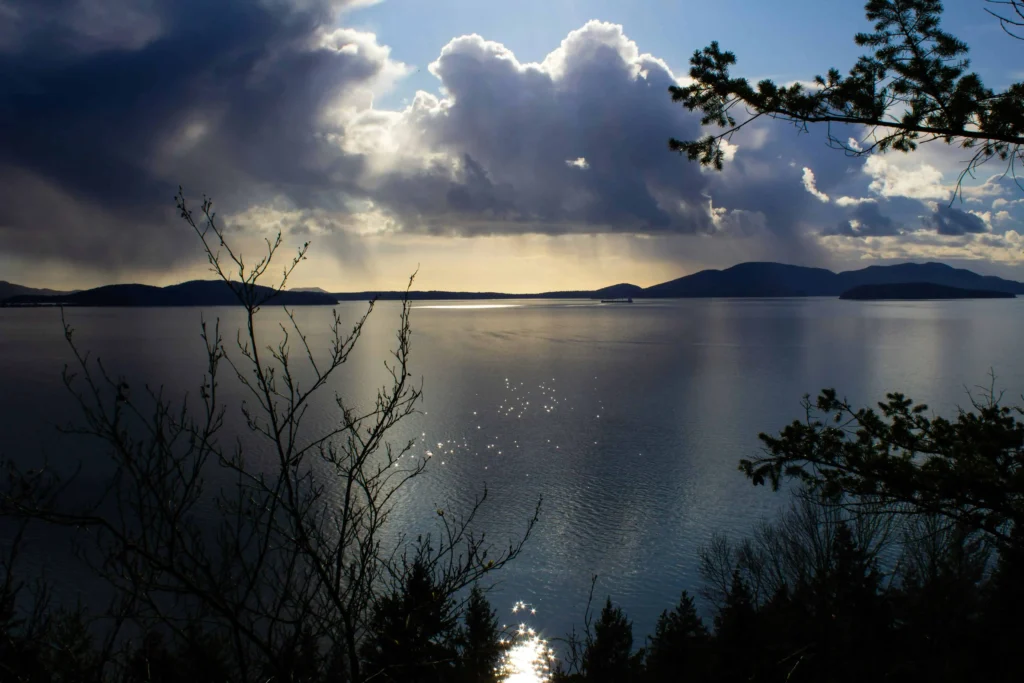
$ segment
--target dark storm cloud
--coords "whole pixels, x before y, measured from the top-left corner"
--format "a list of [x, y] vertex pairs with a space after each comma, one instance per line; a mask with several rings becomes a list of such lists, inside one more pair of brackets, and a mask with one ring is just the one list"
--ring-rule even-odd
[[836, 225], [828, 227], [822, 230], [822, 235], [827, 236], [834, 236], [857, 237], [858, 233], [856, 229], [850, 220], [840, 220]]
[[[623, 233], [668, 238], [642, 241], [660, 251], [678, 235], [714, 235], [744, 255], [821, 264], [829, 259], [813, 237], [824, 232], [857, 237], [902, 234], [899, 225], [922, 212], [918, 199], [898, 199], [914, 207], [897, 211], [897, 198], [888, 198], [883, 213], [870, 194], [864, 164], [829, 149], [820, 138], [767, 122], [744, 127], [723, 173], [707, 171], [667, 151], [667, 139], [699, 137], [699, 117], [672, 102], [666, 90], [677, 81], [665, 62], [641, 52], [616, 25], [592, 22], [572, 33], [541, 64], [522, 64], [505, 47], [472, 35], [451, 40], [431, 68], [441, 95], [419, 93], [403, 111], [373, 110], [370, 92], [403, 73], [373, 36], [338, 28], [338, 11], [353, 0], [0, 0], [0, 35], [0, 246], [8, 255], [56, 258], [94, 265], [167, 268], [194, 255], [195, 244], [175, 216], [171, 199], [178, 185], [215, 196], [222, 216], [302, 238], [310, 234], [346, 250], [366, 231], [401, 239], [401, 233], [471, 236], [507, 234]], [[804, 168], [812, 168], [819, 197], [804, 189]], [[940, 217], [947, 231], [969, 219]]]
[[139, 0], [129, 4], [119, 0], [5, 0], [0, 6], [0, 50], [11, 51], [37, 52], [40, 56], [67, 55], [111, 48], [135, 48], [144, 44], [160, 32], [161, 22], [156, 3], [151, 0]]
[[850, 219], [841, 220], [835, 227], [823, 229], [822, 234], [827, 236], [836, 235], [851, 237], [872, 237], [893, 236], [901, 234], [901, 229], [892, 218], [883, 214], [879, 206], [875, 203], [864, 203], [853, 206], [849, 213]]
[[877, 204], [871, 203], [855, 205], [851, 211], [851, 215], [859, 224], [858, 228], [861, 235], [882, 236], [898, 235], [900, 231], [894, 220], [883, 214]]
[[924, 223], [926, 227], [932, 228], [940, 235], [954, 236], [984, 233], [988, 231], [983, 219], [978, 216], [940, 203], [931, 215], [925, 217]]
[[169, 221], [177, 183], [218, 196], [224, 209], [243, 208], [268, 187], [305, 206], [323, 197], [343, 195], [360, 169], [359, 157], [344, 155], [324, 137], [332, 130], [321, 121], [324, 108], [346, 88], [370, 81], [384, 70], [386, 57], [338, 35], [331, 42], [319, 37], [343, 3], [306, 0], [96, 0], [7, 0], [0, 41], [0, 177], [0, 238], [7, 252], [60, 257], [86, 263], [112, 265], [127, 259], [138, 265], [169, 265], [190, 251]]

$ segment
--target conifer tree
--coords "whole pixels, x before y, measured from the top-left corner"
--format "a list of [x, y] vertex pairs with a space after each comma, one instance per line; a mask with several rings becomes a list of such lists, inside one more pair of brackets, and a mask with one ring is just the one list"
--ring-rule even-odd
[[1001, 549], [997, 563], [986, 591], [983, 633], [987, 645], [982, 651], [983, 658], [993, 672], [999, 671], [994, 680], [1024, 680], [1024, 663], [1020, 656], [1020, 648], [1024, 638], [1024, 622], [1021, 617], [1024, 612], [1024, 525], [1017, 524], [1011, 532], [1012, 544]]
[[[795, 590], [793, 601], [805, 615], [803, 622], [807, 656], [799, 680], [863, 681], [881, 674], [887, 669], [883, 650], [888, 642], [888, 624], [880, 591], [881, 576], [869, 554], [858, 545], [847, 523], [839, 523], [832, 540], [829, 561], [823, 571]], [[864, 652], [872, 652], [872, 657], [865, 657]]]
[[467, 601], [463, 617], [463, 625], [460, 635], [460, 664], [462, 680], [466, 683], [496, 683], [499, 679], [500, 667], [507, 648], [503, 643], [496, 613], [492, 608], [483, 591], [478, 585], [474, 585]]
[[447, 683], [455, 677], [457, 624], [452, 599], [438, 589], [425, 563], [418, 560], [413, 562], [401, 586], [381, 601], [374, 610], [367, 639], [361, 649], [364, 670], [368, 679], [389, 683]]
[[[978, 74], [970, 70], [967, 44], [941, 27], [943, 8], [940, 0], [866, 0], [865, 11], [875, 30], [855, 35], [855, 43], [869, 49], [844, 76], [836, 67], [814, 78], [814, 85], [780, 85], [766, 78], [754, 85], [745, 78], [732, 76], [729, 69], [736, 64], [736, 54], [721, 49], [717, 41], [692, 54], [689, 84], [669, 87], [672, 98], [690, 110], [702, 112], [702, 124], [719, 128], [698, 140], [670, 140], [669, 148], [705, 165], [721, 169], [726, 156], [724, 143], [737, 131], [762, 116], [805, 126], [819, 122], [829, 126], [829, 143], [855, 157], [890, 150], [910, 152], [922, 143], [938, 140], [970, 150], [973, 155], [963, 174], [994, 158], [1012, 165], [1021, 159], [1024, 140], [1024, 83], [1016, 82], [999, 91], [986, 87]], [[1019, 0], [988, 0], [1006, 32], [1017, 39], [1024, 37], [1024, 4]], [[832, 124], [863, 126], [867, 131], [862, 144], [834, 134]], [[745, 118], [737, 119], [737, 112], [745, 112]]]
[[587, 683], [624, 683], [635, 680], [638, 668], [639, 658], [632, 650], [633, 640], [632, 625], [621, 608], [612, 605], [609, 597], [594, 626], [594, 635], [586, 650], [583, 660], [583, 669]]
[[756, 607], [750, 589], [737, 568], [733, 573], [731, 584], [723, 605], [715, 619], [716, 668], [723, 683], [736, 683], [749, 680], [756, 670], [755, 662], [759, 657], [759, 638]]
[[645, 650], [645, 671], [647, 681], [702, 681], [706, 679], [709, 669], [709, 633], [697, 612], [693, 598], [684, 590], [678, 604], [670, 611], [663, 611], [657, 622], [654, 635], [648, 639], [648, 645]]

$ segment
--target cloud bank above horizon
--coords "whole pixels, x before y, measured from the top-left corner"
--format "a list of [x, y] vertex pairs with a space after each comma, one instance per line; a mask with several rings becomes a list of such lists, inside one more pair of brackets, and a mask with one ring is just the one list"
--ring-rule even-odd
[[391, 279], [422, 262], [432, 287], [471, 289], [524, 280], [518, 291], [560, 288], [566, 278], [592, 273], [584, 288], [626, 278], [646, 284], [696, 268], [758, 259], [835, 266], [866, 260], [928, 258], [1016, 265], [1021, 258], [1024, 193], [1005, 177], [966, 186], [963, 201], [951, 202], [958, 150], [927, 147], [913, 156], [850, 158], [827, 147], [822, 136], [767, 121], [734, 137], [725, 172], [708, 172], [667, 151], [667, 138], [699, 136], [699, 117], [672, 103], [666, 89], [682, 80], [664, 58], [643, 52], [619, 25], [593, 21], [570, 33], [538, 63], [522, 63], [509, 48], [478, 35], [455, 36], [426, 68], [437, 80], [436, 92], [419, 91], [400, 110], [375, 107], [373, 102], [412, 72], [372, 33], [349, 28], [347, 18], [367, 0], [93, 0], [0, 0], [0, 108], [0, 267], [24, 280], [43, 264], [55, 271], [172, 279], [203, 266], [189, 230], [177, 220], [171, 198], [178, 187], [215, 196], [220, 217], [246, 245], [280, 229], [292, 243], [311, 238], [321, 258], [345, 263], [350, 274], [325, 282], [326, 260], [306, 280], [331, 286]]

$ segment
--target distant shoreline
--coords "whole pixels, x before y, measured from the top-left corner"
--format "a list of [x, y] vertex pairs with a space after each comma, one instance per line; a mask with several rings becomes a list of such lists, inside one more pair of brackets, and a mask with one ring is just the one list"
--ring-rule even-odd
[[[593, 300], [626, 299], [644, 300], [696, 298], [765, 299], [828, 297], [869, 300], [898, 299], [935, 299], [1008, 298], [1024, 293], [1024, 283], [980, 274], [939, 263], [904, 263], [836, 273], [827, 269], [768, 262], [747, 262], [722, 270], [706, 270], [648, 287], [622, 283], [595, 290], [569, 290], [524, 294], [435, 290], [403, 291], [367, 291], [331, 293], [315, 288], [302, 288], [279, 292], [266, 304], [287, 306], [332, 305], [345, 301], [395, 301], [407, 298], [412, 301], [547, 300]], [[72, 292], [33, 289], [0, 281], [0, 307], [72, 306], [127, 307], [181, 307], [238, 305], [235, 282], [200, 280], [163, 287], [135, 284], [113, 285]], [[271, 288], [258, 287], [259, 296], [271, 293]], [[860, 290], [863, 286], [882, 289]]]
[[959, 288], [924, 282], [912, 283], [866, 285], [853, 288], [841, 294], [839, 298], [843, 300], [875, 301], [888, 300], [914, 301], [923, 300], [960, 300], [983, 299], [1009, 299], [1016, 298], [1016, 294], [992, 290], [983, 290]]
[[[838, 296], [804, 295], [780, 296], [763, 295], [759, 296], [716, 296], [636, 297], [636, 303], [696, 300], [771, 301], [818, 299], [853, 301], [931, 301], [1017, 299], [1016, 295], [999, 292], [964, 290], [971, 293], [963, 295], [909, 295], [905, 294], [875, 295], [842, 295]], [[239, 303], [223, 303], [154, 304], [140, 303], [129, 304], [75, 303], [54, 303], [44, 302], [18, 303], [0, 302], [0, 309], [79, 308], [99, 308], [110, 309], [125, 308], [175, 309], [186, 308], [235, 308]], [[600, 303], [596, 297], [546, 297], [522, 295], [496, 297], [480, 297], [410, 298], [413, 303], [487, 301], [566, 301]], [[268, 307], [285, 306], [305, 307], [333, 306], [345, 303], [366, 302], [370, 299], [347, 298], [332, 302], [309, 303], [301, 304], [291, 303], [281, 304], [272, 300], [264, 305]], [[377, 301], [387, 302], [402, 301], [398, 298], [378, 298]]]

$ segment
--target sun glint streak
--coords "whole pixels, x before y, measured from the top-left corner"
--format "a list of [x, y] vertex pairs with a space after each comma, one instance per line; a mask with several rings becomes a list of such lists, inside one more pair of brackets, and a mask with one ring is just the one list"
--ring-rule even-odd
[[522, 304], [456, 304], [454, 305], [427, 305], [413, 306], [417, 309], [459, 309], [463, 310], [480, 309], [494, 309], [517, 308], [521, 308]]
[[[536, 630], [525, 623], [520, 623], [509, 629], [507, 625], [503, 627], [512, 634], [506, 642], [510, 643], [500, 667], [501, 680], [506, 683], [547, 683], [551, 677], [551, 666], [555, 659], [555, 654], [546, 641], [537, 634]], [[536, 608], [522, 601], [517, 601], [511, 610], [513, 614], [527, 612], [532, 615], [536, 615]]]
[[520, 629], [512, 647], [507, 652], [501, 667], [502, 679], [505, 683], [545, 683], [550, 680], [550, 668], [554, 655], [548, 646], [546, 641], [542, 639], [531, 629]]

